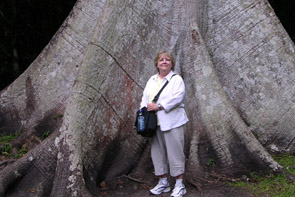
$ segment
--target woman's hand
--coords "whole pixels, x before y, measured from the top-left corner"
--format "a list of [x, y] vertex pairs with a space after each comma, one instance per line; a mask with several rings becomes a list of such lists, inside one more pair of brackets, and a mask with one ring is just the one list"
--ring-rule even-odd
[[158, 111], [159, 110], [158, 105], [159, 104], [153, 103], [148, 103], [147, 108], [148, 111]]

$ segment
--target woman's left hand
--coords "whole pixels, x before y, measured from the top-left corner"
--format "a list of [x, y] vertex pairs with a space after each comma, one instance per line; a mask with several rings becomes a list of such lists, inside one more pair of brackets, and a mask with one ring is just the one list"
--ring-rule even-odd
[[158, 108], [158, 104], [154, 103], [148, 103], [147, 108], [148, 111], [158, 111], [159, 109]]

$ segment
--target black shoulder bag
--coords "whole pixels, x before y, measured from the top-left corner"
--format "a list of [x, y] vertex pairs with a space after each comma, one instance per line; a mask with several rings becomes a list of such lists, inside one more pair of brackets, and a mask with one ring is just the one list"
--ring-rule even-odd
[[[145, 107], [141, 108], [142, 114], [144, 118], [144, 130], [142, 131], [139, 130], [138, 123], [138, 119], [140, 111], [139, 109], [136, 113], [136, 116], [135, 125], [137, 129], [137, 134], [138, 134], [144, 137], [151, 137], [155, 134], [157, 127], [157, 116], [155, 111], [147, 111], [147, 109], [148, 108]], [[159, 98], [160, 95], [163, 90], [167, 85], [169, 81], [167, 79], [167, 81], [159, 91], [152, 101], [154, 103], [156, 103]], [[176, 75], [175, 73], [170, 79], [170, 81], [172, 77]]]

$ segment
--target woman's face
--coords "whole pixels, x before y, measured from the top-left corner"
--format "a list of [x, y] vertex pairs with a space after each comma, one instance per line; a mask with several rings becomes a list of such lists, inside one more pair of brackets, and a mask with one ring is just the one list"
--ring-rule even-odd
[[158, 68], [160, 73], [163, 72], [170, 72], [172, 67], [172, 63], [170, 59], [167, 55], [163, 54], [164, 55], [161, 55], [157, 63], [157, 68]]

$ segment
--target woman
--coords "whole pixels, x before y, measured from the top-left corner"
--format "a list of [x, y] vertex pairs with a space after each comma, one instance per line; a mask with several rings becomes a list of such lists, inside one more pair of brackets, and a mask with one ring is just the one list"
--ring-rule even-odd
[[[141, 104], [141, 108], [145, 106], [147, 107], [148, 111], [157, 111], [158, 127], [155, 135], [153, 136], [151, 144], [151, 155], [155, 171], [155, 175], [159, 177], [159, 182], [154, 188], [150, 190], [151, 193], [157, 195], [163, 192], [170, 192], [170, 186], [167, 179], [169, 170], [172, 177], [176, 177], [176, 183], [171, 196], [182, 196], [187, 192], [183, 183], [183, 176], [185, 168], [184, 141], [185, 124], [188, 120], [184, 108], [185, 85], [182, 78], [178, 75], [174, 75], [174, 71], [175, 61], [172, 55], [166, 51], [162, 51], [157, 54], [154, 62], [158, 72], [149, 79], [144, 90]], [[165, 87], [156, 103], [151, 103], [154, 97], [165, 83], [168, 79], [169, 84]]]

